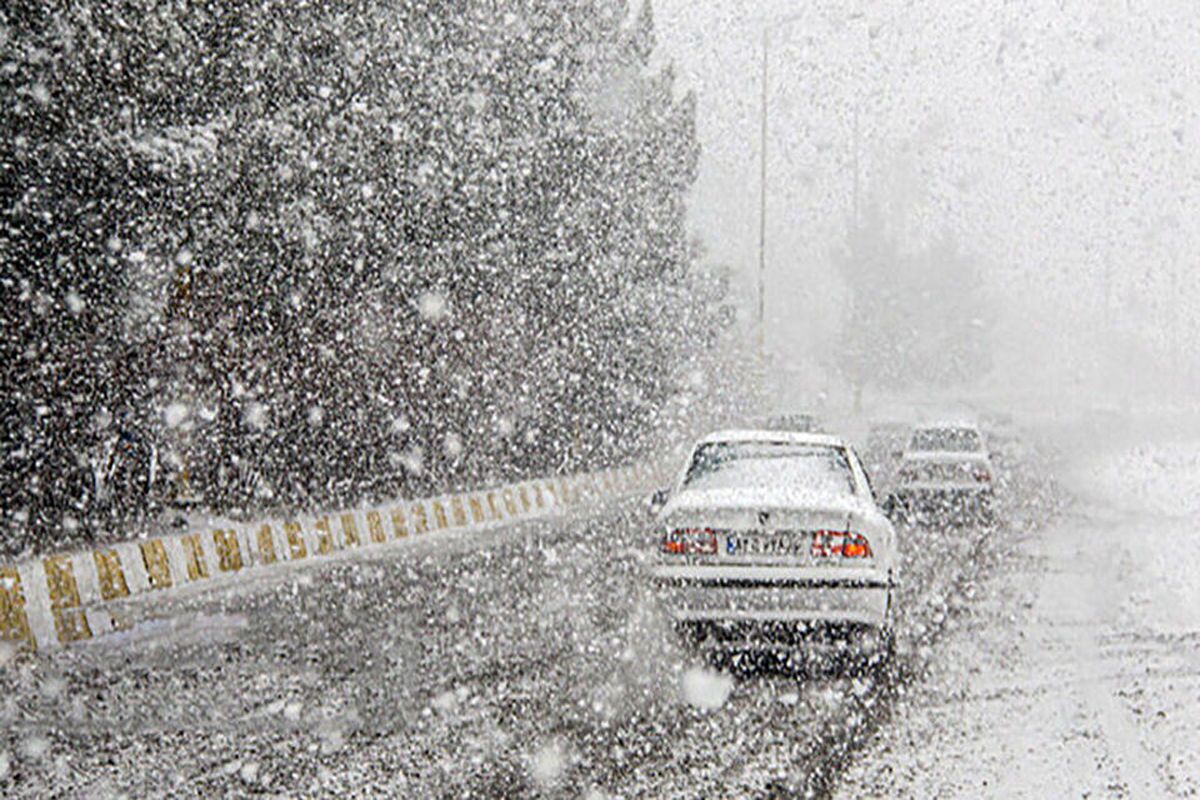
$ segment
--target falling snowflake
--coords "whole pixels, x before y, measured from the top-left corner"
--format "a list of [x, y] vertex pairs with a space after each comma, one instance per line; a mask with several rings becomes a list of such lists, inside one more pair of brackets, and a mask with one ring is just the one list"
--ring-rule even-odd
[[532, 757], [530, 765], [530, 775], [539, 786], [550, 787], [558, 783], [567, 766], [567, 759], [565, 749], [562, 742], [555, 740], [541, 747]]
[[257, 431], [261, 431], [266, 427], [267, 419], [267, 408], [262, 402], [250, 402], [245, 407], [243, 414], [243, 422], [250, 428]]
[[449, 316], [449, 301], [443, 293], [435, 291], [428, 291], [419, 295], [417, 299], [417, 306], [420, 316], [425, 320], [432, 323], [441, 322]]
[[185, 404], [181, 402], [174, 402], [167, 405], [163, 411], [163, 419], [168, 428], [178, 428], [187, 420], [190, 414], [190, 408]]
[[682, 677], [682, 690], [686, 702], [702, 710], [711, 711], [720, 708], [727, 700], [732, 690], [733, 682], [732, 677], [699, 667], [687, 670]]
[[415, 475], [420, 475], [424, 470], [423, 464], [424, 454], [422, 448], [415, 447], [400, 456], [400, 461], [403, 467], [409, 472]]

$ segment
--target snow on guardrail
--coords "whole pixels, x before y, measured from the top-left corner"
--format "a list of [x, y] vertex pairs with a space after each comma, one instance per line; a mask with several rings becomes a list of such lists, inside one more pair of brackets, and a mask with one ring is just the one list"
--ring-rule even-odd
[[0, 639], [33, 649], [54, 649], [124, 628], [125, 621], [105, 607], [141, 595], [176, 592], [190, 586], [214, 583], [290, 563], [323, 559], [335, 553], [386, 547], [418, 537], [446, 531], [489, 527], [503, 522], [543, 516], [592, 499], [624, 493], [645, 484], [652, 471], [640, 465], [593, 473], [527, 481], [490, 489], [414, 500], [399, 500], [372, 508], [255, 521], [219, 528], [115, 543], [90, 549], [40, 557], [0, 567]]

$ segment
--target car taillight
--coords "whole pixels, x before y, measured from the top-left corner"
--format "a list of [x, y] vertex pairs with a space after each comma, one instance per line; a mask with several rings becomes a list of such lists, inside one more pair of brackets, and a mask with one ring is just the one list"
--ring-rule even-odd
[[717, 535], [712, 529], [676, 529], [664, 534], [662, 541], [662, 552], [671, 554], [686, 555], [709, 555], [717, 553]]
[[867, 558], [874, 557], [868, 540], [860, 534], [852, 532], [830, 531], [813, 531], [811, 553], [816, 557]]

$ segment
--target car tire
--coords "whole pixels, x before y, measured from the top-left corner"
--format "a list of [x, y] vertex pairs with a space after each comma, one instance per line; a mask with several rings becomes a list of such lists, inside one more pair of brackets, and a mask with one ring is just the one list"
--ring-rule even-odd
[[890, 663], [895, 659], [896, 653], [896, 636], [894, 628], [889, 625], [881, 633], [881, 639], [880, 650], [883, 662]]
[[894, 629], [889, 625], [880, 629], [876, 645], [872, 652], [867, 657], [864, 671], [878, 679], [887, 679], [891, 672], [895, 663], [896, 653], [896, 640]]
[[992, 497], [986, 497], [980, 504], [977, 516], [980, 524], [985, 527], [995, 527], [998, 523], [998, 516], [995, 510]]
[[[888, 590], [886, 617], [877, 634], [877, 641], [875, 649], [869, 659], [868, 666], [873, 673], [886, 676], [890, 672], [895, 661], [896, 653], [896, 636], [894, 624], [895, 616], [894, 604], [895, 600], [895, 591], [894, 586], [890, 586]], [[892, 583], [892, 574], [889, 570], [889, 583]]]

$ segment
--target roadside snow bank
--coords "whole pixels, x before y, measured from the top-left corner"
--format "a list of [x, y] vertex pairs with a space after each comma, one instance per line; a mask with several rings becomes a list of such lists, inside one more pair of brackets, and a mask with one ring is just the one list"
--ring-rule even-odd
[[1200, 630], [1200, 543], [1200, 443], [1143, 443], [1130, 448], [1091, 457], [1078, 465], [1067, 477], [1068, 485], [1092, 512], [1088, 516], [1096, 526], [1119, 526], [1124, 534], [1109, 542], [1116, 580], [1126, 599], [1121, 608], [1133, 623], [1165, 635], [1184, 635]]
[[1200, 516], [1200, 443], [1182, 444], [1142, 444], [1128, 450], [1096, 459], [1074, 477], [1074, 489], [1086, 499], [1124, 511], [1145, 512], [1175, 517]]

